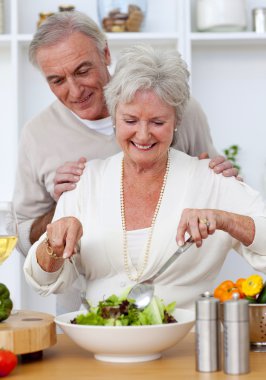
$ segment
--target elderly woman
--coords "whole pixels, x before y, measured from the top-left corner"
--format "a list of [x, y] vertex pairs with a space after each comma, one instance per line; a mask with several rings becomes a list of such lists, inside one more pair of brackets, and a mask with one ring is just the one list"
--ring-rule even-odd
[[212, 287], [212, 283], [221, 268], [229, 250], [233, 248], [239, 253], [257, 270], [266, 273], [266, 208], [258, 193], [237, 179], [214, 174], [208, 166], [208, 160], [199, 160], [170, 148], [174, 138], [178, 138], [178, 128], [184, 108], [189, 98], [188, 73], [186, 66], [176, 51], [162, 53], [140, 44], [126, 50], [118, 62], [116, 71], [105, 92], [107, 104], [116, 127], [116, 138], [123, 152], [107, 159], [90, 161], [76, 189], [62, 195], [57, 206], [53, 222], [47, 226], [47, 237], [43, 236], [32, 247], [26, 259], [24, 269], [27, 281], [41, 294], [62, 293], [76, 281], [76, 275], [70, 257], [75, 260], [80, 271], [86, 279], [87, 297], [94, 304], [113, 293], [121, 294], [123, 289], [152, 276], [184, 241], [189, 234], [195, 242], [155, 283], [155, 293], [167, 302], [176, 301], [178, 307], [191, 307], [199, 294]]

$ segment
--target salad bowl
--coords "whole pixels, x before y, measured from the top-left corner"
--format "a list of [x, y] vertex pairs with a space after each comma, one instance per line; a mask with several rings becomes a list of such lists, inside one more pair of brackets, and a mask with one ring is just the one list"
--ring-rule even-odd
[[160, 358], [163, 352], [177, 344], [186, 336], [193, 326], [195, 319], [194, 312], [186, 309], [175, 309], [173, 315], [178, 322], [175, 323], [139, 326], [100, 326], [72, 324], [71, 321], [82, 312], [78, 311], [60, 315], [55, 318], [55, 322], [63, 331], [67, 335], [78, 345], [84, 349], [92, 353], [97, 360], [112, 362], [140, 362], [154, 360]]

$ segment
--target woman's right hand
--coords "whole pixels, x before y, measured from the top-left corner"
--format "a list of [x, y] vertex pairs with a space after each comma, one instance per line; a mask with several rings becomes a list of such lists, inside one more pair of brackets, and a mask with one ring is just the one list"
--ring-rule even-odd
[[80, 222], [77, 218], [70, 216], [72, 217], [64, 217], [54, 222], [47, 225], [47, 239], [43, 240], [41, 244], [37, 248], [36, 255], [37, 261], [40, 266], [44, 271], [49, 272], [54, 272], [60, 269], [63, 265], [65, 259], [70, 257], [76, 253], [76, 247], [80, 239], [83, 234], [83, 230], [82, 226]]
[[83, 230], [82, 226], [80, 222], [77, 218], [70, 216], [72, 217], [64, 217], [52, 223], [47, 225], [47, 236], [50, 246], [53, 251], [57, 256], [61, 256], [65, 259], [71, 257], [76, 251], [76, 247], [79, 241], [83, 234]]

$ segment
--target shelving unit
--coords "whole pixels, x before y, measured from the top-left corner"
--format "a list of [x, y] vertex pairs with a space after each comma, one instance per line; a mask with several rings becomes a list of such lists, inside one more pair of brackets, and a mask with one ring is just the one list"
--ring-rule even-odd
[[[237, 143], [240, 147], [239, 161], [246, 181], [266, 196], [266, 190], [262, 184], [266, 156], [264, 142], [266, 138], [265, 90], [266, 86], [266, 34], [257, 34], [251, 31], [251, 8], [262, 6], [266, 7], [266, 0], [247, 0], [248, 31], [236, 33], [199, 33], [196, 29], [196, 0], [148, 0], [147, 15], [143, 33], [119, 33], [107, 34], [114, 66], [117, 54], [125, 46], [143, 41], [165, 49], [170, 48], [178, 49], [186, 61], [191, 72], [191, 88], [193, 96], [200, 102], [208, 117], [212, 135], [217, 149], [221, 151], [230, 145]], [[0, 35], [0, 83], [1, 125], [0, 138], [2, 151], [0, 164], [1, 176], [0, 199], [11, 199], [13, 191], [19, 133], [25, 122], [36, 114], [54, 99], [46, 83], [38, 71], [29, 64], [27, 54], [28, 47], [36, 27], [39, 11], [57, 11], [60, 0], [47, 0], [43, 2], [32, 0], [5, 0], [5, 15], [6, 23], [5, 34]], [[79, 10], [88, 14], [98, 23], [97, 0], [72, 0], [71, 3]], [[21, 263], [17, 263], [17, 270], [21, 270]], [[9, 262], [4, 265], [9, 271]]]

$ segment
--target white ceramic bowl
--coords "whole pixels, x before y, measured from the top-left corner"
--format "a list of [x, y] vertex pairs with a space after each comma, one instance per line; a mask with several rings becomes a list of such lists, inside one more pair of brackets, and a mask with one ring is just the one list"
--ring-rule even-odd
[[64, 314], [56, 317], [55, 322], [77, 345], [93, 353], [96, 359], [104, 361], [115, 362], [139, 362], [153, 360], [159, 358], [164, 350], [168, 349], [176, 344], [184, 338], [193, 326], [195, 318], [193, 311], [182, 309], [176, 309], [174, 315], [178, 323], [144, 326], [98, 326], [78, 325], [70, 323], [81, 311]]

